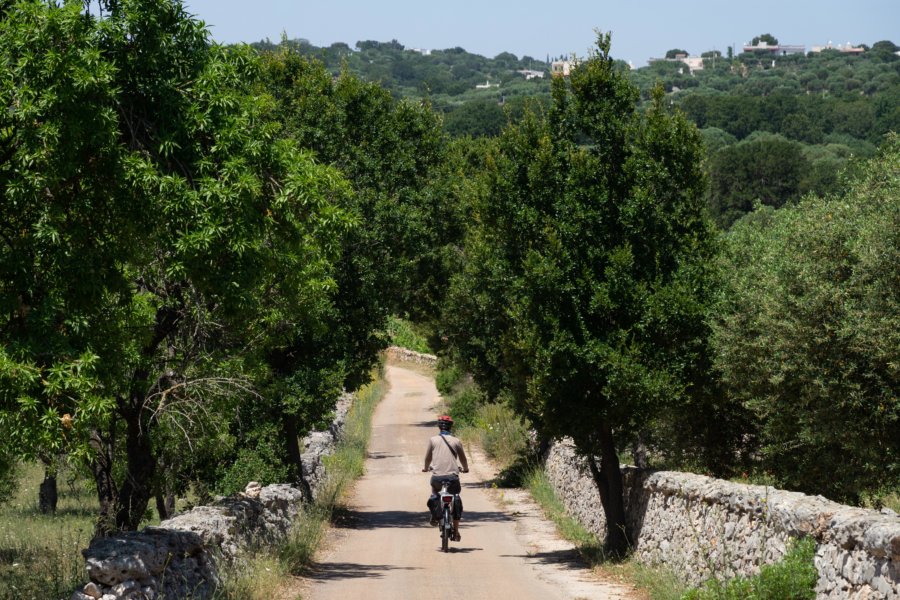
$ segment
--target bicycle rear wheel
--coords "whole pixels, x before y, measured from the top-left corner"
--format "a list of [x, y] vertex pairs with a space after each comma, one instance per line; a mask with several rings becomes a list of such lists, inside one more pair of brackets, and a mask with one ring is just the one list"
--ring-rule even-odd
[[448, 552], [449, 546], [450, 529], [447, 524], [452, 523], [449, 519], [451, 518], [449, 512], [450, 512], [445, 506], [443, 514], [443, 518], [441, 522], [441, 546], [443, 552]]

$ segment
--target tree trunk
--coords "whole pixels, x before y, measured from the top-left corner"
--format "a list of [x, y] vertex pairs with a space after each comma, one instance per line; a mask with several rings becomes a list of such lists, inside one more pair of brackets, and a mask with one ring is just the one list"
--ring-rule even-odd
[[55, 513], [57, 508], [58, 495], [56, 473], [51, 467], [45, 467], [45, 475], [43, 480], [39, 487], [39, 509], [42, 514], [48, 514]]
[[114, 522], [112, 517], [117, 495], [112, 472], [112, 464], [113, 446], [112, 437], [105, 439], [99, 431], [93, 431], [90, 444], [94, 450], [94, 458], [91, 464], [91, 471], [94, 479], [98, 497], [99, 511], [94, 537], [103, 537], [110, 534], [114, 529]]
[[599, 468], [593, 455], [588, 455], [588, 462], [591, 473], [600, 495], [607, 526], [607, 535], [605, 544], [606, 550], [616, 556], [623, 556], [628, 552], [630, 545], [630, 536], [626, 520], [624, 502], [624, 486], [613, 434], [610, 428], [605, 425], [599, 429], [600, 455], [600, 464]]
[[640, 469], [648, 469], [648, 449], [644, 441], [644, 437], [643, 433], [638, 433], [635, 437], [632, 444], [632, 456], [635, 466]]
[[312, 501], [312, 491], [310, 486], [304, 475], [300, 448], [299, 443], [297, 417], [294, 415], [284, 415], [283, 420], [283, 432], [285, 439], [287, 454], [291, 464], [293, 465], [296, 471], [297, 483], [306, 500]]
[[119, 490], [116, 506], [115, 523], [118, 530], [133, 531], [138, 528], [153, 495], [153, 481], [156, 470], [156, 463], [147, 429], [147, 424], [141, 422], [143, 397], [136, 395], [129, 399], [128, 404], [122, 412], [126, 425], [126, 472], [124, 481]]
[[175, 495], [171, 493], [166, 493], [158, 492], [155, 497], [156, 506], [160, 521], [162, 521], [172, 517], [175, 513]]

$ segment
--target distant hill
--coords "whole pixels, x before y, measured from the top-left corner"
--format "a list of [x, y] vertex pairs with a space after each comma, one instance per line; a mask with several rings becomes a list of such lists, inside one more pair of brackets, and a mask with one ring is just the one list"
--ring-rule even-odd
[[[704, 53], [703, 68], [692, 71], [684, 61], [659, 61], [630, 72], [645, 99], [655, 84], [662, 84], [676, 102], [700, 128], [718, 128], [740, 141], [756, 131], [764, 131], [809, 144], [843, 142], [861, 152], [870, 152], [886, 132], [900, 130], [900, 48], [882, 40], [857, 55], [831, 50], [804, 55], [772, 56], [767, 52], [743, 53], [730, 59], [713, 52]], [[429, 97], [435, 108], [445, 113], [445, 126], [452, 135], [496, 135], [506, 120], [505, 111], [520, 114], [525, 99], [549, 100], [550, 61], [504, 52], [491, 59], [459, 48], [422, 50], [408, 48], [398, 42], [359, 41], [353, 48], [342, 42], [319, 48], [300, 38], [283, 42], [301, 53], [321, 60], [335, 74], [344, 66], [366, 80], [379, 82], [397, 97]], [[267, 40], [251, 44], [260, 51], [273, 51], [279, 46]], [[542, 74], [527, 80], [525, 71]]]
[[[336, 75], [343, 67], [366, 80], [380, 83], [397, 97], [417, 98], [428, 97], [436, 109], [444, 113], [446, 129], [453, 135], [497, 135], [506, 120], [504, 107], [520, 114], [526, 98], [549, 98], [550, 63], [527, 56], [520, 57], [505, 51], [492, 59], [468, 52], [460, 47], [445, 49], [410, 49], [397, 42], [359, 41], [353, 49], [345, 43], [335, 43], [327, 47], [317, 47], [302, 38], [283, 42], [300, 53], [320, 60]], [[271, 51], [280, 46], [267, 40], [250, 44], [259, 51]], [[526, 78], [525, 70], [533, 76], [530, 80]]]

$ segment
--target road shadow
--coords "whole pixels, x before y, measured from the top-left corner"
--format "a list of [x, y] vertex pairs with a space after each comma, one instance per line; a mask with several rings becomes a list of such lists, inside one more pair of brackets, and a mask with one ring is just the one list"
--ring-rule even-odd
[[[424, 505], [428, 497], [423, 497], [422, 504], [422, 511], [371, 511], [352, 509], [342, 509], [335, 512], [333, 526], [337, 528], [367, 530], [401, 528], [430, 528], [428, 511]], [[463, 522], [471, 526], [475, 526], [479, 523], [512, 521], [513, 519], [501, 511], [463, 511]]]
[[372, 578], [382, 578], [390, 571], [405, 570], [403, 571], [419, 570], [419, 567], [401, 567], [388, 565], [349, 563], [313, 563], [306, 575], [311, 580], [326, 580]]
[[378, 451], [374, 452], [367, 452], [367, 458], [372, 459], [400, 458], [402, 455], [397, 454], [390, 454], [383, 452]]
[[577, 569], [586, 567], [587, 563], [575, 549], [562, 550], [521, 554], [511, 554], [501, 555], [501, 557], [508, 558], [518, 558], [550, 565], [559, 566], [573, 569]]
[[[454, 553], [465, 554], [479, 551], [483, 551], [483, 548], [471, 547], [459, 547], [449, 546], [449, 553], [454, 554]], [[440, 547], [436, 551], [441, 552]]]

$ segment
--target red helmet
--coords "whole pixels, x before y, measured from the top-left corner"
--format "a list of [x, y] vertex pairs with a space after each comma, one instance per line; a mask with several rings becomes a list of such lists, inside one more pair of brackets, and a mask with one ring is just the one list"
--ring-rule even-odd
[[439, 429], [443, 431], [443, 430], [450, 431], [454, 423], [453, 419], [448, 415], [442, 415], [438, 417], [438, 425]]

